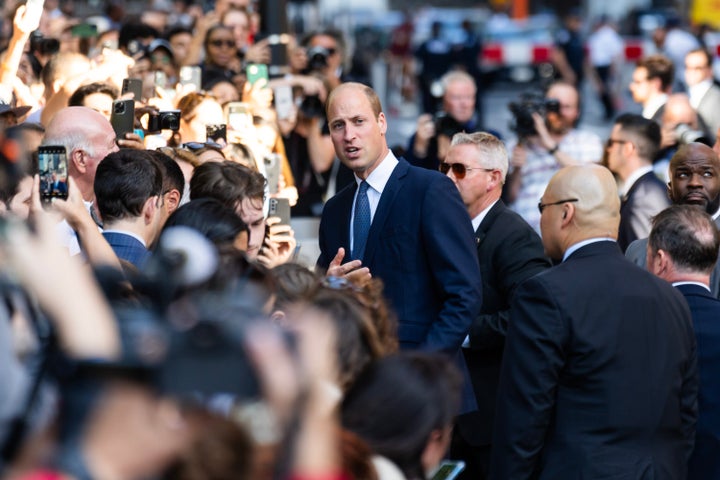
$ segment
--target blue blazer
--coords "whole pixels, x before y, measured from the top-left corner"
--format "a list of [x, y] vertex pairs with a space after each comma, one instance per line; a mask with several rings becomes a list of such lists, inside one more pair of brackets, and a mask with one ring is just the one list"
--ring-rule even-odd
[[697, 342], [699, 378], [698, 413], [695, 447], [689, 463], [688, 480], [720, 479], [720, 301], [713, 297], [711, 293], [701, 287], [694, 285], [679, 285], [675, 287], [684, 295], [690, 308]]
[[151, 257], [151, 252], [139, 241], [135, 238], [129, 235], [117, 232], [104, 233], [102, 234], [108, 242], [119, 259], [124, 260], [132, 264], [139, 269], [142, 269], [147, 261]]
[[[456, 187], [448, 178], [440, 173], [411, 166], [401, 159], [392, 174], [384, 190], [370, 229], [363, 262], [373, 276], [383, 280], [385, 287], [385, 294], [399, 318], [399, 341], [403, 347], [422, 347], [454, 354], [458, 351], [466, 336], [473, 318], [480, 312], [482, 288], [471, 221], [463, 205]], [[326, 268], [341, 246], [350, 252], [349, 234], [352, 205], [357, 184], [353, 182], [326, 203], [321, 219], [319, 237], [321, 254], [318, 261], [319, 267]]]
[[[471, 221], [455, 186], [450, 179], [438, 172], [414, 167], [401, 158], [384, 189], [372, 222], [363, 260], [373, 276], [383, 281], [385, 295], [398, 317], [398, 336], [401, 348], [420, 348], [443, 352], [461, 359], [460, 350], [473, 319], [478, 315], [482, 298], [482, 285]], [[321, 254], [318, 260], [318, 267], [326, 268], [341, 246], [350, 253], [349, 233], [352, 206], [357, 184], [353, 182], [326, 203], [321, 219], [319, 237]]]

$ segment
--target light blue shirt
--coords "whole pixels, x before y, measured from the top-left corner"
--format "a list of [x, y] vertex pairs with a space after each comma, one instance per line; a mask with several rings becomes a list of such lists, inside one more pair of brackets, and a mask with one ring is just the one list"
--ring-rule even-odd
[[[388, 154], [370, 174], [366, 180], [369, 186], [367, 193], [371, 216], [371, 224], [378, 206], [382, 193], [394, 170], [399, 162], [390, 150]], [[355, 206], [360, 183], [363, 181], [355, 174], [355, 180], [358, 186], [355, 193], [351, 210], [350, 229], [350, 251], [354, 248], [353, 230]]]

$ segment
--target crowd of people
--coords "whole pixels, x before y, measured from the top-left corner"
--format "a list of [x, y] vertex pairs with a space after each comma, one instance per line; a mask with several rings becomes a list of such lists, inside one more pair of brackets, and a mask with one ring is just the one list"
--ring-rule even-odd
[[[122, 2], [109, 2], [104, 15], [77, 21], [67, 3], [50, 0], [10, 5], [0, 72], [0, 297], [0, 476], [17, 480], [84, 479], [180, 479], [425, 480], [444, 470], [462, 479], [653, 478], [670, 480], [720, 478], [719, 297], [720, 147], [712, 55], [691, 43], [680, 57], [657, 53], [637, 62], [630, 90], [642, 113], [617, 112], [609, 93], [602, 100], [613, 126], [608, 139], [578, 128], [584, 50], [578, 48], [578, 12], [570, 12], [555, 55], [558, 77], [539, 98], [527, 98], [514, 109], [516, 138], [503, 140], [484, 123], [477, 106], [483, 80], [473, 61], [479, 47], [468, 22], [463, 48], [448, 48], [454, 61], [441, 65], [439, 31], [420, 47], [424, 110], [406, 147], [387, 145], [388, 118], [378, 95], [359, 71], [348, 71], [344, 35], [334, 30], [262, 37], [259, 5], [246, 0], [217, 0], [208, 12], [192, 2], [154, 2], [136, 18], [125, 17]], [[297, 263], [297, 242], [283, 206], [295, 216], [319, 216], [319, 258], [313, 268]], [[274, 67], [278, 42], [288, 58], [280, 74], [257, 75]], [[592, 64], [605, 82], [612, 58]], [[392, 54], [408, 54], [407, 41]], [[610, 36], [603, 21], [595, 31]]]

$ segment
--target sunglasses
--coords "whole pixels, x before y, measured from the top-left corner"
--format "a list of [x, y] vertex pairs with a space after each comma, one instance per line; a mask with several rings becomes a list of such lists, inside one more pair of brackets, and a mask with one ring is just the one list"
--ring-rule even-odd
[[568, 199], [560, 200], [555, 202], [549, 203], [544, 204], [541, 202], [538, 203], [538, 210], [541, 215], [546, 207], [560, 205], [566, 203], [578, 202], [580, 200], [576, 198], [570, 198], [572, 199]]
[[479, 167], [468, 168], [464, 164], [460, 163], [449, 163], [443, 162], [439, 164], [439, 169], [441, 173], [446, 174], [451, 170], [456, 178], [461, 179], [465, 178], [467, 171], [474, 170], [483, 170], [487, 172], [491, 172], [496, 169], [490, 169]]
[[223, 40], [217, 39], [215, 40], [210, 40], [208, 43], [213, 46], [219, 48], [223, 46], [228, 47], [226, 48], [231, 48], [235, 47], [235, 43], [234, 40]]

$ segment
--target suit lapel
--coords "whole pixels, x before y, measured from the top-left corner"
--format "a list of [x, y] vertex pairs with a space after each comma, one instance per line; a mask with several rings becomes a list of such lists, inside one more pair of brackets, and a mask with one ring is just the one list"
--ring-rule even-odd
[[384, 224], [392, 208], [396, 196], [402, 185], [402, 180], [406, 175], [409, 168], [409, 164], [401, 158], [393, 171], [383, 191], [369, 231], [363, 262], [364, 266], [370, 265], [373, 259], [377, 245], [379, 237], [384, 227]]
[[504, 207], [502, 200], [498, 200], [488, 212], [481, 222], [477, 229], [475, 233], [476, 245], [479, 247], [487, 235], [487, 233], [491, 228], [502, 211]]
[[358, 187], [356, 182], [353, 177], [353, 183], [338, 193], [340, 202], [339, 211], [342, 212], [347, 212], [349, 213], [338, 220], [340, 224], [339, 227], [340, 235], [339, 242], [346, 252], [346, 258], [350, 258], [350, 244], [350, 224], [353, 213], [352, 210], [355, 193]]
[[622, 203], [625, 204], [628, 200], [632, 194], [642, 183], [646, 181], [647, 175], [654, 175], [653, 171], [644, 174], [636, 180], [628, 191], [624, 195], [622, 199]]

